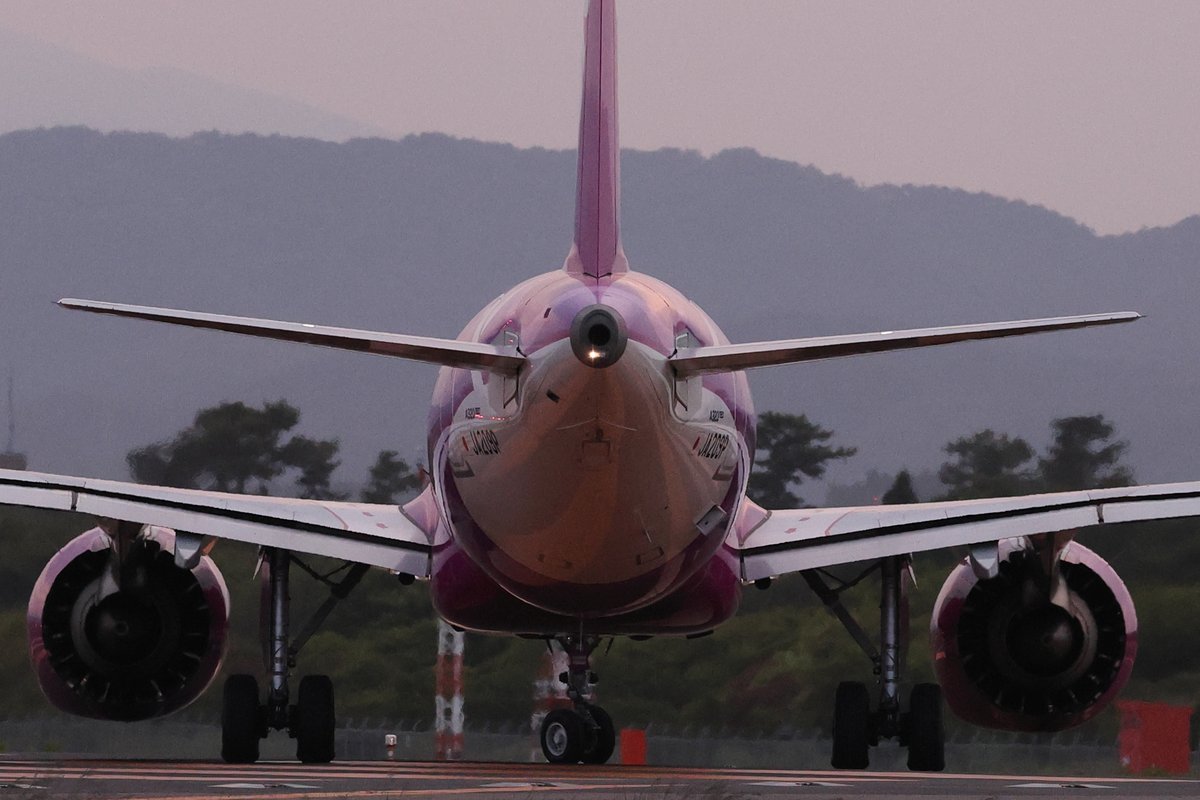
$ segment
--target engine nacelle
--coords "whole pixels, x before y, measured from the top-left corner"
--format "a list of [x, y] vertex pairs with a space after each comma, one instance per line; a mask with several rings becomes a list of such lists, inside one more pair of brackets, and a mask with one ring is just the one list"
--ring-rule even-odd
[[41, 573], [30, 598], [27, 617], [30, 652], [41, 690], [53, 705], [72, 714], [101, 719], [133, 721], [164, 715], [188, 705], [206, 689], [219, 669], [225, 651], [229, 614], [229, 595], [222, 576], [210, 558], [202, 555], [191, 570], [176, 565], [174, 557], [175, 531], [149, 526], [122, 538], [120, 559], [113, 537], [99, 526], [76, 537], [54, 556]]
[[1015, 540], [1001, 543], [999, 575], [980, 579], [967, 558], [951, 572], [940, 593], [931, 618], [931, 635], [935, 668], [949, 706], [961, 718], [976, 725], [1015, 731], [1057, 731], [1079, 725], [1105, 708], [1129, 680], [1137, 647], [1137, 620], [1132, 598], [1114, 569], [1094, 552], [1073, 541], [1061, 552], [1059, 567], [1065, 587], [1054, 605], [1034, 585], [1044, 573], [1033, 551]]

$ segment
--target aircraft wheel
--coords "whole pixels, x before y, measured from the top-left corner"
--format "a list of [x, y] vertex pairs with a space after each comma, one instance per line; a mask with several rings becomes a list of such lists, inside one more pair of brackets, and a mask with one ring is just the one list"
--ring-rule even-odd
[[541, 747], [546, 758], [551, 764], [577, 764], [583, 758], [586, 739], [585, 723], [581, 716], [572, 709], [554, 709], [547, 714], [542, 723], [540, 731]]
[[222, 742], [221, 755], [224, 762], [243, 764], [256, 762], [259, 757], [259, 742], [261, 737], [260, 710], [258, 686], [254, 676], [246, 674], [234, 674], [226, 679], [223, 690], [221, 723], [222, 729]]
[[582, 762], [588, 764], [604, 764], [608, 762], [614, 752], [616, 743], [616, 736], [614, 724], [609, 714], [599, 706], [589, 706], [588, 711], [599, 728], [592, 731], [582, 755]]
[[841, 682], [836, 692], [833, 728], [833, 749], [831, 764], [836, 769], [865, 769], [869, 763], [868, 749], [870, 742], [870, 703], [867, 687], [862, 682]]
[[303, 763], [329, 763], [334, 759], [335, 717], [333, 684], [329, 677], [322, 675], [304, 676], [299, 685], [298, 700], [293, 712], [292, 729], [297, 740], [297, 758]]
[[945, 769], [944, 746], [944, 733], [942, 713], [942, 694], [940, 685], [929, 683], [915, 685], [910, 696], [910, 708], [908, 716], [908, 768], [914, 771], [939, 772]]

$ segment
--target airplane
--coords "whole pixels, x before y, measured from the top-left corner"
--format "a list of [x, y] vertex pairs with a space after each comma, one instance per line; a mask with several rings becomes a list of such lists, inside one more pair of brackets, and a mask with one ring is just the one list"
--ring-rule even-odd
[[[266, 689], [249, 673], [227, 676], [222, 697], [222, 756], [227, 762], [253, 763], [269, 730], [289, 732], [304, 763], [334, 760], [335, 691], [327, 676], [307, 675], [291, 688], [299, 651], [334, 603], [373, 567], [427, 583], [437, 614], [459, 629], [556, 641], [569, 656], [564, 682], [572, 706], [548, 713], [538, 735], [550, 762], [600, 764], [610, 760], [616, 741], [614, 721], [593, 699], [590, 655], [606, 638], [705, 635], [735, 615], [743, 588], [798, 572], [861, 646], [878, 673], [875, 701], [864, 681], [845, 681], [835, 692], [831, 764], [840, 769], [866, 769], [872, 745], [898, 738], [914, 771], [944, 769], [943, 702], [969, 722], [1008, 730], [1054, 731], [1080, 724], [1108, 705], [1130, 677], [1137, 644], [1136, 608], [1120, 577], [1101, 557], [1074, 539], [1080, 527], [1200, 515], [1200, 481], [980, 500], [850, 508], [763, 509], [745, 495], [755, 452], [755, 414], [745, 371], [760, 367], [1135, 321], [1130, 312], [732, 344], [708, 315], [678, 290], [630, 267], [620, 237], [615, 0], [590, 0], [587, 12], [573, 244], [561, 268], [525, 280], [484, 307], [454, 340], [74, 299], [59, 300], [64, 308], [389, 356], [439, 365], [427, 426], [429, 483], [413, 501], [400, 506], [251, 496], [18, 471], [0, 471], [0, 503], [76, 512], [100, 521], [63, 547], [44, 567], [29, 601], [29, 646], [40, 687], [54, 706], [77, 715], [134, 722], [184, 708], [207, 688], [221, 668], [230, 609], [226, 585], [210, 554], [217, 539], [260, 546]], [[968, 551], [942, 587], [931, 620], [937, 683], [918, 684], [902, 699], [910, 559], [913, 553], [953, 547]], [[353, 566], [314, 619], [294, 632], [288, 599], [290, 568], [305, 556], [333, 557]], [[840, 601], [844, 591], [877, 573], [881, 612], [878, 647]], [[833, 581], [827, 568], [854, 563], [864, 570], [854, 581]]]

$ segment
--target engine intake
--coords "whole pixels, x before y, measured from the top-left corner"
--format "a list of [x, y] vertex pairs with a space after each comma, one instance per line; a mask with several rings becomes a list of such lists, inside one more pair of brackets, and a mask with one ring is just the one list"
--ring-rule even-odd
[[70, 542], [50, 560], [37, 582], [28, 606], [28, 629], [31, 655], [42, 691], [55, 706], [70, 713], [101, 719], [133, 721], [164, 715], [187, 705], [203, 692], [217, 672], [224, 653], [228, 623], [229, 596], [220, 572], [206, 555], [191, 570], [177, 566], [173, 555], [175, 535], [170, 529], [146, 527], [123, 544], [119, 559], [111, 536], [102, 528], [91, 529]]
[[979, 580], [967, 559], [955, 568], [943, 586], [931, 618], [935, 665], [949, 705], [963, 719], [982, 726], [1021, 731], [1056, 731], [1079, 725], [1106, 707], [1129, 679], [1136, 651], [1137, 623], [1132, 598], [1114, 570], [1094, 552], [1072, 541], [1058, 560], [1062, 587], [1054, 603], [1045, 591], [1046, 579], [1033, 551], [1006, 541], [997, 576]]

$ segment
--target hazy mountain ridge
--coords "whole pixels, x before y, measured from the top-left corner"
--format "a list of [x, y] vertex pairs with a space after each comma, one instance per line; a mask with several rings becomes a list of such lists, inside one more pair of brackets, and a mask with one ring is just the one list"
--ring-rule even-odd
[[[201, 406], [222, 399], [290, 398], [301, 407], [312, 433], [343, 437], [346, 481], [359, 481], [374, 450], [395, 446], [417, 456], [434, 369], [420, 365], [59, 311], [51, 301], [71, 295], [449, 336], [494, 295], [524, 278], [562, 265], [573, 221], [574, 154], [428, 135], [346, 142], [206, 133], [183, 138], [62, 128], [0, 135], [0, 369], [13, 369], [17, 379], [18, 446], [30, 452], [32, 467], [122, 477], [125, 450], [175, 431]], [[1133, 444], [1131, 459], [1144, 480], [1200, 478], [1194, 410], [1200, 379], [1188, 355], [1200, 342], [1192, 299], [1200, 244], [1200, 218], [1120, 236], [1100, 236], [1067, 217], [1024, 203], [950, 189], [909, 186], [862, 187], [849, 179], [737, 149], [705, 158], [691, 151], [623, 153], [623, 236], [632, 264], [688, 292], [736, 341], [1132, 308], [1149, 318], [1117, 328], [752, 372], [759, 409], [804, 410], [861, 452], [833, 477], [851, 481], [871, 468], [934, 467], [946, 440], [989, 425], [1043, 442], [1051, 416], [1105, 412]]]
[[384, 133], [374, 126], [334, 114], [293, 99], [222, 82], [174, 68], [123, 69], [0, 27], [0, 98], [0, 132], [50, 125], [86, 125], [102, 130], [160, 131], [183, 136], [199, 130], [246, 131], [262, 130], [334, 140]]

